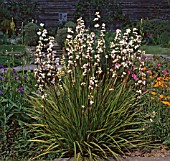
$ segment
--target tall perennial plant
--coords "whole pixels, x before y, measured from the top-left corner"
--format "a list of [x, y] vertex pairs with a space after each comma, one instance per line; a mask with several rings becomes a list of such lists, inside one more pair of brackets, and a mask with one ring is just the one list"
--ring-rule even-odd
[[97, 12], [94, 19], [95, 25], [95, 30], [91, 31], [85, 27], [84, 22], [82, 18], [78, 19], [75, 36], [73, 36], [74, 31], [69, 27], [66, 42], [66, 51], [67, 55], [60, 60], [62, 67], [58, 69], [59, 63], [55, 56], [55, 52], [52, 50], [53, 44], [53, 38], [47, 36], [47, 31], [39, 32], [40, 38], [39, 44], [37, 48], [36, 58], [36, 62], [39, 68], [35, 69], [35, 74], [40, 93], [35, 95], [30, 102], [33, 106], [33, 110], [28, 110], [28, 114], [39, 123], [31, 124], [31, 131], [35, 133], [35, 138], [29, 140], [40, 144], [42, 151], [36, 154], [39, 157], [53, 154], [62, 157], [74, 157], [78, 160], [87, 158], [91, 160], [96, 160], [110, 156], [114, 156], [119, 161], [119, 154], [123, 154], [127, 151], [148, 144], [148, 139], [146, 135], [142, 136], [144, 120], [139, 114], [143, 104], [141, 101], [143, 88], [146, 84], [146, 80], [144, 70], [144, 63], [141, 58], [142, 51], [139, 50], [141, 38], [136, 29], [131, 30], [127, 29], [124, 35], [120, 30], [116, 30], [116, 35], [113, 42], [106, 43], [105, 36], [105, 24], [100, 25], [100, 14]]

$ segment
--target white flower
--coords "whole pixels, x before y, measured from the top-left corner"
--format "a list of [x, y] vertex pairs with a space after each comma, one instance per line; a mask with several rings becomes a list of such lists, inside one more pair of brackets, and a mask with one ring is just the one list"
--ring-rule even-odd
[[91, 106], [93, 103], [94, 103], [91, 99], [89, 103], [90, 103]]
[[153, 122], [153, 119], [150, 118], [150, 122]]
[[45, 95], [42, 95], [42, 99], [45, 99], [47, 96], [47, 94], [43, 94]]
[[68, 27], [68, 31], [66, 32], [70, 33], [74, 33], [71, 28]]
[[126, 72], [123, 72], [123, 75], [126, 75]]
[[98, 18], [94, 18], [93, 22], [94, 21], [98, 21], [100, 19]]
[[122, 30], [118, 29], [116, 31], [117, 35], [119, 33], [121, 33], [121, 31]]
[[85, 108], [84, 104], [83, 106], [82, 104], [82, 108]]
[[142, 94], [142, 91], [140, 90], [135, 91], [140, 94]]
[[81, 86], [85, 86], [86, 84], [87, 83], [83, 82], [82, 81]]
[[101, 25], [98, 24], [95, 24], [94, 27], [97, 28]]
[[41, 35], [41, 34], [40, 30], [38, 33], [37, 31], [37, 35]]
[[138, 29], [137, 28], [133, 28], [133, 31], [137, 31]]
[[72, 35], [67, 35], [67, 38], [70, 39], [72, 38]]
[[138, 84], [142, 83], [142, 80], [138, 80]]
[[129, 33], [131, 32], [131, 29], [126, 29], [126, 32]]
[[42, 23], [39, 24], [41, 25], [39, 26], [44, 27], [44, 24]]

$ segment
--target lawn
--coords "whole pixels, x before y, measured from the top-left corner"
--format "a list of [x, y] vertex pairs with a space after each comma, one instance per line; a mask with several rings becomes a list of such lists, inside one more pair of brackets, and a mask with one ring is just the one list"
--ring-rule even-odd
[[150, 45], [143, 45], [141, 48], [142, 51], [143, 49], [146, 53], [147, 54], [154, 54], [169, 55], [170, 57], [170, 49], [166, 48], [164, 48], [160, 46], [156, 45], [158, 46]]
[[23, 45], [0, 45], [0, 53], [9, 52], [20, 52], [24, 53], [25, 51], [25, 46]]
[[[25, 46], [23, 45], [0, 45], [0, 65], [5, 66], [3, 67], [11, 66], [15, 66], [22, 65], [24, 62], [25, 61], [27, 60], [27, 55], [25, 55]], [[13, 55], [16, 54], [18, 55]]]

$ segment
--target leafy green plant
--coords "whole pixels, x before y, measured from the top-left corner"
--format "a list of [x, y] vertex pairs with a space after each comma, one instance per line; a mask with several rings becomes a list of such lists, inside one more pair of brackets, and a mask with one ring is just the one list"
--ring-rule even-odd
[[11, 68], [6, 69], [2, 66], [1, 65], [0, 82], [0, 159], [3, 160], [17, 160], [17, 159], [21, 160], [32, 154], [28, 151], [34, 146], [27, 142], [31, 135], [25, 130], [27, 129], [24, 123], [22, 122], [30, 122], [31, 120], [25, 113], [25, 111], [24, 111], [28, 104], [27, 100], [25, 99], [27, 94], [30, 94], [31, 92], [36, 90], [35, 84], [35, 80], [33, 76], [33, 73], [27, 72], [28, 73], [21, 72], [23, 73], [18, 73], [14, 70]]
[[26, 63], [29, 63], [28, 57], [29, 56], [25, 54], [25, 46], [19, 45], [1, 45], [0, 48], [0, 65], [4, 66], [5, 67], [14, 66], [12, 67], [16, 66], [23, 65]]
[[37, 45], [38, 41], [38, 37], [37, 33], [40, 27], [36, 24], [32, 22], [29, 22], [28, 24], [24, 26], [24, 44], [29, 46], [33, 46]]
[[144, 39], [145, 43], [157, 45], [162, 45], [164, 47], [169, 47], [169, 43], [170, 39], [169, 40], [170, 35], [170, 31], [169, 27], [170, 25], [170, 21], [166, 20], [152, 19], [154, 20], [144, 20], [140, 21], [137, 25], [142, 31], [144, 34]]

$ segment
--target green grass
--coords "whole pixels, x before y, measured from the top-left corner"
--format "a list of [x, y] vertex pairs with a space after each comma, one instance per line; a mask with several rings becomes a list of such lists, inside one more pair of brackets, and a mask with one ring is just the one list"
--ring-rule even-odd
[[21, 45], [0, 45], [0, 53], [3, 53], [7, 51], [8, 52], [20, 52], [24, 53], [25, 51], [25, 46]]
[[5, 67], [11, 66], [9, 67], [13, 66], [17, 66], [22, 65], [23, 59], [23, 57], [17, 57], [6, 55], [0, 55], [0, 65], [1, 65]]
[[[23, 45], [0, 45], [0, 65], [3, 65], [4, 67], [11, 66], [17, 66], [22, 65], [24, 59], [26, 59], [25, 54], [24, 56], [25, 50], [25, 46]], [[21, 56], [7, 55], [6, 52], [17, 52], [22, 53]]]
[[147, 54], [154, 54], [169, 55], [170, 57], [170, 49], [164, 48], [160, 46], [145, 45], [144, 44], [141, 48], [142, 51], [143, 49], [146, 53]]

